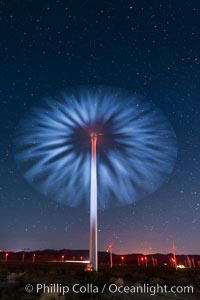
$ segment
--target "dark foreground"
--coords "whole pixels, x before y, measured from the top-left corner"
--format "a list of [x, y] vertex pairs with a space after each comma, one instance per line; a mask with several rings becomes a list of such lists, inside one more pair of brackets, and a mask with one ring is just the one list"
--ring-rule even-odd
[[[152, 268], [125, 266], [114, 266], [112, 270], [107, 266], [100, 266], [100, 270], [98, 273], [92, 272], [84, 272], [85, 264], [63, 263], [34, 263], [0, 262], [0, 300], [19, 300], [23, 299], [32, 300], [54, 300], [77, 299], [124, 299], [122, 300], [131, 299], [175, 299], [179, 300], [188, 299], [200, 299], [200, 270], [190, 269], [176, 270], [169, 268]], [[161, 290], [166, 288], [167, 292]]]

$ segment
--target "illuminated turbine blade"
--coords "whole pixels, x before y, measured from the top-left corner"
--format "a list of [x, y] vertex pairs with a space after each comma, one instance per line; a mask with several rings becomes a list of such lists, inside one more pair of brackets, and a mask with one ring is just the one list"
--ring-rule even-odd
[[[118, 89], [110, 89], [102, 87], [91, 87], [71, 91], [63, 94], [59, 97], [43, 99], [28, 112], [20, 122], [16, 130], [13, 148], [16, 162], [27, 181], [40, 192], [49, 198], [69, 206], [76, 207], [81, 206], [90, 207], [90, 183], [98, 178], [98, 208], [102, 209], [134, 203], [155, 191], [163, 184], [173, 170], [177, 154], [177, 145], [175, 132], [163, 114], [151, 103], [142, 98]], [[91, 158], [90, 132], [97, 133], [102, 137], [98, 140], [98, 165], [93, 173]], [[92, 182], [91, 189], [95, 190], [96, 183]], [[91, 197], [96, 193], [92, 191]]]

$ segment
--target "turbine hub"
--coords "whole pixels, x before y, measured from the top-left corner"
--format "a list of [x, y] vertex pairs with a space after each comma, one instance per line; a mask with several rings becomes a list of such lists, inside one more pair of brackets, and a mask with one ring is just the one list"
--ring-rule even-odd
[[97, 133], [96, 132], [92, 132], [91, 135], [91, 141], [97, 141]]

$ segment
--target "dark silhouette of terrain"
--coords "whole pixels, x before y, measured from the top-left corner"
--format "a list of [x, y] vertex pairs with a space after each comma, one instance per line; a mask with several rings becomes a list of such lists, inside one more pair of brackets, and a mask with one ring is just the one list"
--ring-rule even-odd
[[[109, 265], [109, 253], [105, 252], [99, 252], [99, 272], [85, 272], [85, 264], [81, 262], [74, 262], [88, 259], [88, 250], [64, 250], [50, 250], [23, 252], [0, 252], [0, 300], [50, 300], [83, 299], [95, 299], [99, 300], [120, 299], [126, 300], [133, 299], [145, 300], [152, 299], [170, 300], [171, 299], [181, 300], [200, 299], [200, 266], [199, 268], [200, 255], [177, 255], [177, 264], [188, 266], [183, 269], [177, 269], [172, 263], [173, 254], [159, 254], [149, 255], [137, 254], [121, 255], [113, 254], [113, 268], [111, 269]], [[188, 287], [193, 289], [186, 292], [178, 291], [174, 293], [170, 292], [172, 287]], [[167, 293], [160, 290], [154, 290], [157, 286], [162, 287], [167, 286]], [[62, 287], [67, 287], [69, 290], [66, 294], [62, 295]], [[135, 294], [129, 291], [139, 288], [140, 293]], [[144, 287], [152, 287], [153, 290], [144, 291]], [[109, 287], [117, 290], [113, 294]], [[78, 292], [81, 286], [84, 292]], [[41, 289], [37, 291], [38, 285], [41, 285]], [[27, 291], [27, 286], [33, 289]], [[72, 291], [75, 284], [76, 290]], [[65, 262], [69, 260], [73, 262]]]

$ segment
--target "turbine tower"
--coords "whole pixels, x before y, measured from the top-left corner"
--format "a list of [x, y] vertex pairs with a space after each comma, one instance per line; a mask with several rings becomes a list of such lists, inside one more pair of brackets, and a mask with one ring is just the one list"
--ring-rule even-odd
[[97, 133], [93, 132], [92, 134], [91, 132], [91, 173], [90, 194], [90, 263], [92, 267], [92, 270], [98, 271], [98, 265], [97, 244], [97, 177], [96, 156], [96, 151], [97, 137]]
[[[135, 96], [117, 89], [94, 86], [89, 89], [71, 91], [57, 99], [48, 98], [42, 101], [25, 115], [17, 127], [13, 143], [16, 163], [28, 182], [42, 194], [52, 199], [69, 206], [76, 207], [85, 203], [85, 198], [90, 192], [90, 237], [89, 256], [91, 267], [96, 271], [98, 270], [97, 249], [97, 208], [105, 209], [113, 205], [128, 205], [155, 191], [166, 179], [172, 171], [177, 155], [177, 148], [176, 135], [168, 121], [153, 104]], [[99, 140], [100, 135], [106, 135], [100, 146]], [[96, 160], [96, 150], [101, 159]], [[97, 204], [97, 179], [99, 195]], [[97, 177], [97, 162], [99, 172]], [[99, 147], [97, 150], [97, 139]], [[98, 129], [104, 132], [99, 133]]]
[[176, 256], [175, 250], [176, 251], [174, 240], [172, 242], [172, 248], [173, 260], [175, 268], [177, 269], [177, 265]]

